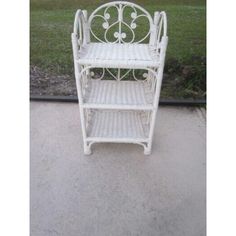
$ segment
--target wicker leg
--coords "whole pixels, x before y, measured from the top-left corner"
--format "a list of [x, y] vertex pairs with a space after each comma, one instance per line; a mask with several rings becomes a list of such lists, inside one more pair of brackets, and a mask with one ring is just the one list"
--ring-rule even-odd
[[92, 154], [91, 147], [92, 146], [88, 145], [85, 141], [84, 146], [84, 154], [87, 155], [91, 155]]
[[144, 155], [150, 155], [151, 153], [151, 142], [147, 143], [147, 146], [144, 146]]

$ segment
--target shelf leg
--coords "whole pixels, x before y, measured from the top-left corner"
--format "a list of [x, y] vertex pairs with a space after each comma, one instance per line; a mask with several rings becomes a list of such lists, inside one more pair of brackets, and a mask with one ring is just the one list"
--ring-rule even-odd
[[146, 146], [144, 146], [144, 155], [150, 155], [151, 153], [151, 143], [150, 142], [146, 144], [148, 145]]
[[91, 147], [91, 146], [86, 143], [84, 143], [84, 154], [87, 155], [91, 155], [92, 154]]

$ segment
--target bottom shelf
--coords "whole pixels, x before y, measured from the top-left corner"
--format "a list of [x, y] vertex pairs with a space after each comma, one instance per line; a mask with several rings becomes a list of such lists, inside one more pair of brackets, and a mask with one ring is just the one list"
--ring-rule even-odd
[[92, 110], [88, 124], [89, 123], [87, 131], [87, 141], [114, 142], [146, 142], [148, 138], [149, 124], [148, 126], [147, 119], [148, 117], [147, 112], [134, 111], [106, 110]]

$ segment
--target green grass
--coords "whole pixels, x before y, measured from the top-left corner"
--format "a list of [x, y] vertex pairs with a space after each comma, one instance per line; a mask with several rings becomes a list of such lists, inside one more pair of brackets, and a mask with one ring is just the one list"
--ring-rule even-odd
[[[31, 10], [46, 10], [67, 9], [75, 9], [80, 8], [80, 9], [84, 8], [88, 9], [88, 6], [93, 6], [93, 10], [94, 9], [101, 4], [109, 2], [109, 0], [79, 0], [31, 0], [30, 3]], [[167, 5], [190, 5], [192, 6], [197, 5], [204, 5], [206, 4], [206, 0], [138, 0], [134, 1], [134, 0], [130, 2], [134, 2], [144, 7], [148, 5], [152, 6]]]
[[[75, 11], [79, 8], [85, 8], [90, 12], [96, 8], [96, 6], [108, 1], [99, 1], [89, 0], [85, 1], [77, 0], [31, 0], [30, 25], [30, 59], [31, 65], [36, 65], [48, 72], [59, 74], [73, 74], [73, 67], [71, 41], [71, 35]], [[167, 50], [167, 60], [174, 58], [181, 62], [191, 61], [192, 56], [206, 57], [206, 11], [205, 0], [164, 0], [150, 1], [141, 0], [136, 2], [143, 6], [153, 15], [155, 10], [165, 10], [168, 18], [168, 30], [169, 42]]]

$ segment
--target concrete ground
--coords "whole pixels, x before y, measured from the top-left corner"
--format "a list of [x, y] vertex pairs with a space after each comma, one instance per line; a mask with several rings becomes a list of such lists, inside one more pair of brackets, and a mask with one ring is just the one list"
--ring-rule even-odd
[[154, 138], [152, 155], [144, 157], [142, 146], [130, 144], [96, 144], [92, 146], [93, 156], [83, 156], [82, 137], [80, 125], [78, 105], [66, 103], [53, 103], [31, 102], [31, 170], [31, 236], [127, 236], [131, 235], [150, 236], [206, 236], [206, 182], [206, 134], [205, 109], [196, 109], [169, 107], [160, 107], [157, 120]]

